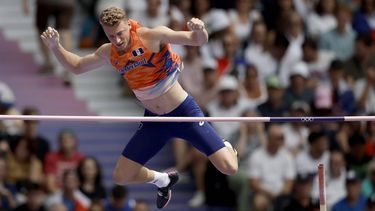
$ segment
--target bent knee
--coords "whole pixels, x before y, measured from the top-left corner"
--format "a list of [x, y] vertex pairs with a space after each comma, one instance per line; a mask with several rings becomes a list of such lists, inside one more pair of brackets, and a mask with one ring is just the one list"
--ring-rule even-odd
[[236, 163], [232, 164], [227, 164], [224, 171], [225, 171], [225, 174], [229, 175], [233, 175], [237, 173], [238, 169], [238, 164]]

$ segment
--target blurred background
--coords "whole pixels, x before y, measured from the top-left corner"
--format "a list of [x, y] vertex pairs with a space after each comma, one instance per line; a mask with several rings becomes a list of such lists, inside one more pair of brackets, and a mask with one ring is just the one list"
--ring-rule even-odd
[[[200, 47], [172, 45], [173, 50], [183, 58], [184, 68], [179, 79], [184, 88], [194, 97], [208, 116], [237, 117], [371, 115], [375, 114], [375, 0], [136, 0], [2, 0], [0, 10], [0, 114], [9, 114], [142, 116], [143, 109], [119, 74], [109, 65], [82, 75], [70, 75], [40, 42], [39, 35], [48, 25], [58, 29], [62, 46], [79, 55], [89, 54], [108, 40], [98, 24], [98, 15], [105, 7], [118, 6], [126, 10], [128, 17], [147, 27], [165, 25], [175, 30], [187, 30], [186, 23], [192, 16], [204, 20], [209, 36], [209, 42]], [[326, 168], [328, 210], [375, 210], [375, 122], [265, 124], [261, 123], [222, 123], [214, 122], [214, 126], [222, 137], [230, 141], [238, 150], [240, 162], [238, 174], [228, 177], [217, 171], [202, 154], [182, 140], [171, 140], [146, 166], [161, 171], [173, 168], [181, 172], [181, 180], [174, 189], [172, 201], [165, 210], [231, 211], [306, 210], [319, 210], [317, 172], [318, 163], [323, 163]], [[106, 123], [15, 121], [2, 120], [0, 124], [0, 210], [65, 210], [146, 211], [155, 210], [156, 188], [148, 184], [142, 185], [114, 186], [111, 176], [116, 160], [138, 126], [130, 123]]]

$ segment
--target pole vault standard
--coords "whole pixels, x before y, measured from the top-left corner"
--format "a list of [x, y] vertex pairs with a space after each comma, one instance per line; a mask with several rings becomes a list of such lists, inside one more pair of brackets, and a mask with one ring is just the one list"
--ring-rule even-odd
[[95, 122], [199, 122], [203, 121], [212, 122], [276, 122], [303, 122], [307, 123], [312, 122], [340, 122], [363, 121], [375, 121], [375, 116], [318, 116], [296, 117], [173, 117], [157, 116], [153, 117], [125, 116], [127, 117], [119, 116], [72, 116], [50, 115], [0, 115], [0, 120], [23, 120], [46, 121], [72, 121]]

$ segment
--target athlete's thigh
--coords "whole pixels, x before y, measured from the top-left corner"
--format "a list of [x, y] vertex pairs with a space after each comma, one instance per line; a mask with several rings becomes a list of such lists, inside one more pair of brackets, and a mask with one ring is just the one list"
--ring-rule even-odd
[[124, 149], [122, 155], [129, 159], [142, 165], [143, 165], [149, 160], [158, 152], [162, 149], [162, 148], [169, 140], [171, 138], [166, 131], [162, 123], [148, 122], [146, 123], [142, 123], [134, 135]]
[[183, 123], [181, 124], [177, 123], [175, 131], [176, 136], [180, 138], [184, 139], [194, 146], [196, 148], [207, 156], [209, 156], [213, 154], [225, 146], [221, 137], [217, 133], [213, 127], [207, 122], [193, 122], [189, 123]]

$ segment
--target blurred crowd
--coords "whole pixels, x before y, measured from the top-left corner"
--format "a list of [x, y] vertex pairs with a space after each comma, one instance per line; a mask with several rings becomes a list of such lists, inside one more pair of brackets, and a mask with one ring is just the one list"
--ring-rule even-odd
[[[175, 30], [187, 30], [186, 23], [192, 17], [200, 18], [205, 22], [209, 37], [208, 43], [200, 47], [172, 45], [173, 50], [183, 58], [184, 68], [180, 76], [180, 83], [197, 101], [208, 116], [233, 117], [283, 117], [374, 115], [375, 108], [375, 0], [201, 0], [95, 0], [59, 1], [37, 0], [38, 6], [53, 4], [63, 8], [78, 8], [83, 19], [83, 24], [78, 42], [80, 48], [95, 48], [106, 42], [106, 38], [97, 21], [99, 12], [107, 6], [114, 5], [124, 8], [129, 17], [148, 27], [165, 25]], [[223, 138], [231, 142], [237, 149], [240, 161], [238, 174], [229, 178], [217, 172], [202, 154], [181, 140], [172, 141], [176, 166], [184, 178], [194, 181], [196, 192], [187, 205], [193, 207], [205, 206], [210, 210], [262, 211], [267, 210], [319, 210], [318, 164], [322, 163], [326, 168], [326, 189], [328, 210], [375, 210], [375, 122], [287, 123], [280, 124], [248, 123], [215, 123], [211, 123]], [[45, 196], [44, 205], [48, 207], [59, 207], [63, 205], [70, 210], [79, 210], [77, 205], [99, 211], [101, 206], [116, 206], [117, 199], [132, 207], [139, 203], [126, 199], [126, 191], [116, 186], [108, 195], [100, 180], [100, 167], [94, 157], [87, 157], [76, 151], [74, 131], [64, 130], [58, 135], [59, 151], [49, 152], [48, 140], [36, 133], [37, 121], [18, 122], [2, 120], [0, 129], [2, 133], [0, 147], [3, 153], [0, 162], [0, 201], [3, 207], [14, 208], [23, 200], [26, 206], [33, 206]], [[6, 84], [0, 84], [0, 114], [17, 113], [12, 104], [14, 98]], [[23, 114], [38, 114], [37, 108], [24, 108]], [[51, 68], [47, 55], [46, 63], [41, 71]], [[130, 91], [124, 86], [124, 95], [131, 95]], [[66, 25], [65, 29], [69, 31], [73, 26]], [[32, 191], [39, 191], [40, 196]]]

